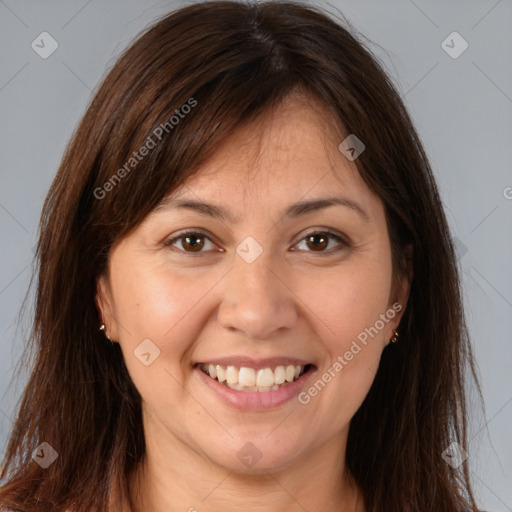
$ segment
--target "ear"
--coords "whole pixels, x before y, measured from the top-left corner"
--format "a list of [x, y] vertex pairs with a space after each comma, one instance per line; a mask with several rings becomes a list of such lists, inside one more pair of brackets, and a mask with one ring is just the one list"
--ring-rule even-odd
[[392, 288], [392, 292], [390, 296], [390, 300], [388, 306], [388, 311], [392, 310], [396, 313], [386, 326], [385, 335], [385, 341], [387, 345], [394, 334], [394, 330], [398, 330], [399, 325], [406, 308], [409, 296], [411, 284], [413, 277], [413, 248], [412, 244], [407, 244], [404, 248], [403, 256], [405, 268], [401, 275], [398, 276]]
[[103, 273], [102, 275], [97, 278], [96, 285], [95, 302], [101, 322], [105, 325], [105, 335], [113, 341], [117, 341], [119, 339], [118, 332], [118, 328], [114, 313], [112, 295], [108, 279]]

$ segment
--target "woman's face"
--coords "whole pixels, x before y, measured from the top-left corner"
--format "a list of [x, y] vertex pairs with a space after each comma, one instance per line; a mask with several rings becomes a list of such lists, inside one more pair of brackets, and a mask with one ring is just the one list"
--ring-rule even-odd
[[[343, 453], [350, 420], [360, 406], [374, 379], [381, 355], [399, 322], [408, 295], [408, 282], [404, 277], [393, 292], [391, 253], [383, 204], [359, 176], [354, 163], [346, 159], [324, 129], [327, 112], [290, 98], [270, 116], [239, 129], [193, 177], [110, 251], [108, 277], [99, 279], [98, 302], [110, 338], [119, 342], [130, 374], [143, 400], [145, 436], [151, 437], [166, 454], [188, 453], [238, 473], [285, 469], [324, 450], [334, 461]], [[291, 384], [285, 379], [295, 378], [294, 370], [286, 367], [303, 365], [308, 371]], [[219, 381], [225, 378], [244, 383], [243, 390], [236, 390]], [[202, 372], [200, 364], [212, 364], [214, 379]], [[330, 199], [331, 206], [314, 202]], [[178, 199], [190, 206], [176, 206]], [[259, 383], [263, 389], [246, 388]]]

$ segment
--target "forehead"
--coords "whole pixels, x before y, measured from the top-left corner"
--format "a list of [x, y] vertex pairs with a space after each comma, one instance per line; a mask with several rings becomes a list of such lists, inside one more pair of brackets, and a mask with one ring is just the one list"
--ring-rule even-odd
[[378, 208], [379, 198], [373, 194], [361, 177], [354, 162], [347, 160], [338, 149], [341, 136], [334, 126], [334, 119], [323, 105], [313, 99], [294, 95], [287, 98], [281, 105], [240, 127], [220, 145], [210, 159], [180, 187], [167, 196], [166, 200], [184, 198], [225, 203], [231, 205], [231, 210], [238, 212], [253, 206], [271, 209], [275, 206], [307, 199], [329, 196], [353, 197], [369, 212]]

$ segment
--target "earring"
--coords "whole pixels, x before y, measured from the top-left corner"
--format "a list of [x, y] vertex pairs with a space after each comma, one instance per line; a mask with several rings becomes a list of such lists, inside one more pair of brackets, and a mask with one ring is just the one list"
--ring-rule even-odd
[[394, 334], [392, 338], [390, 340], [392, 343], [396, 343], [398, 338], [399, 334], [397, 330], [394, 330]]
[[99, 328], [99, 330], [103, 331], [105, 336], [111, 343], [111, 344], [115, 343], [108, 337], [106, 330], [106, 328], [105, 324], [102, 324]]

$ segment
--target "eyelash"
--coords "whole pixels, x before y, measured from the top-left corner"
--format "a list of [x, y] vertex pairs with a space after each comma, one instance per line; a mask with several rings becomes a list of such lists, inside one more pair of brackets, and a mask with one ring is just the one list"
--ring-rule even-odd
[[[328, 229], [321, 230], [316, 230], [306, 234], [303, 237], [296, 245], [309, 237], [317, 235], [328, 235], [328, 238], [334, 239], [342, 245], [340, 247], [328, 249], [327, 251], [318, 251], [318, 254], [323, 255], [329, 255], [336, 253], [344, 248], [349, 248], [350, 244], [339, 234]], [[189, 230], [181, 233], [171, 239], [165, 241], [163, 245], [170, 248], [172, 250], [176, 250], [183, 253], [194, 256], [198, 256], [206, 252], [202, 250], [198, 252], [187, 251], [173, 247], [171, 246], [176, 242], [184, 239], [190, 235], [200, 235], [213, 243], [208, 235], [200, 230]], [[305, 251], [308, 252], [314, 253], [317, 251], [310, 251]]]

